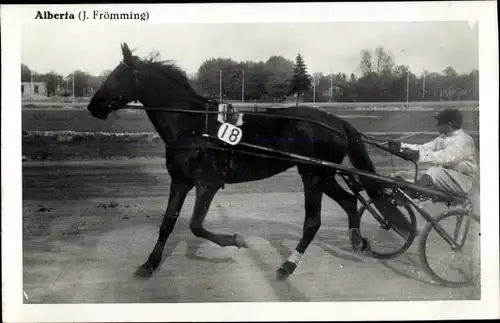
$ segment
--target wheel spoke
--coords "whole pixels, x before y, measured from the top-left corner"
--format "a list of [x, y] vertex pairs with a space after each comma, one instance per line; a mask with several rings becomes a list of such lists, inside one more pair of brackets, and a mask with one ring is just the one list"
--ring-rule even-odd
[[[477, 243], [474, 238], [478, 237], [479, 233], [473, 232], [469, 233], [469, 229], [475, 230], [479, 230], [479, 217], [466, 210], [452, 210], [454, 211], [445, 212], [436, 217], [435, 224], [428, 223], [423, 233], [419, 248], [420, 253], [419, 255], [424, 269], [431, 278], [440, 284], [451, 287], [457, 287], [464, 286], [474, 281], [475, 269], [474, 264], [476, 260], [474, 250], [466, 250], [465, 243], [473, 244]], [[445, 235], [453, 239], [458, 248], [451, 245], [444, 236]], [[429, 238], [431, 232], [435, 233], [438, 237]], [[453, 233], [450, 237], [445, 230], [451, 230]], [[434, 256], [429, 256], [432, 251], [439, 253]], [[449, 220], [452, 222], [447, 224], [445, 220]], [[439, 243], [442, 247], [436, 247]], [[445, 258], [451, 258], [451, 260], [445, 260]], [[470, 249], [474, 249], [473, 245]], [[444, 239], [445, 244], [442, 243]], [[474, 221], [473, 225], [470, 224]]]
[[[376, 258], [387, 259], [393, 258], [398, 256], [405, 252], [411, 245], [415, 238], [415, 229], [406, 234], [389, 220], [386, 219], [375, 206], [374, 201], [369, 201], [358, 212], [360, 217], [365, 216], [366, 221], [361, 221], [362, 228], [361, 229], [363, 236], [370, 241], [370, 254]], [[406, 218], [409, 219], [412, 228], [416, 228], [416, 219], [413, 209], [408, 205], [401, 205], [400, 209]], [[373, 224], [373, 219], [377, 221]]]

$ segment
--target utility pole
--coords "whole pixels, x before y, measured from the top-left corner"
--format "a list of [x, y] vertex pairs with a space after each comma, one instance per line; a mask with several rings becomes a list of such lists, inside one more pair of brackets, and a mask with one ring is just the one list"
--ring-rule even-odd
[[406, 103], [407, 103], [406, 105], [408, 108], [409, 104], [409, 80], [410, 72], [408, 69], [407, 74], [407, 84]]
[[315, 76], [313, 73], [313, 103], [315, 103], [315, 98], [316, 90], [315, 92], [316, 82]]
[[425, 97], [425, 89], [426, 73], [424, 69], [423, 74], [423, 84], [422, 95], [422, 99], [426, 98]]
[[33, 93], [34, 89], [33, 82], [33, 73], [35, 72], [31, 71], [30, 76], [30, 99], [33, 100]]
[[75, 73], [73, 73], [72, 82], [72, 91], [73, 95], [72, 99], [73, 105], [75, 102]]
[[473, 97], [478, 99], [479, 95], [478, 94], [478, 73], [477, 71], [473, 71]]
[[219, 82], [219, 101], [222, 101], [222, 69], [220, 69]]
[[244, 102], [244, 81], [245, 75], [244, 71], [246, 70], [242, 69], [242, 100], [241, 98], [242, 102], [243, 104]]
[[331, 68], [330, 70], [330, 102], [334, 101], [333, 100], [333, 73]]

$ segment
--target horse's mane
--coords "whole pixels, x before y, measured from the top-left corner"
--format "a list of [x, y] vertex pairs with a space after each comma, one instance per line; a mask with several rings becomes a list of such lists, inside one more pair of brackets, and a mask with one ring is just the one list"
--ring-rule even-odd
[[158, 53], [153, 53], [144, 59], [140, 59], [147, 67], [150, 74], [157, 75], [158, 80], [164, 83], [162, 86], [167, 93], [171, 96], [173, 100], [180, 99], [188, 100], [193, 103], [204, 104], [208, 101], [208, 99], [197, 93], [190, 83], [187, 74], [171, 60], [160, 60]]

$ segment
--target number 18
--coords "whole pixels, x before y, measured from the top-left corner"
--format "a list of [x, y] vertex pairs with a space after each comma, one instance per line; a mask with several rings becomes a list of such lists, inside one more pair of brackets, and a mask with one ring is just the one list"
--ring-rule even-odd
[[228, 123], [223, 123], [219, 129], [218, 132], [218, 138], [223, 141], [231, 145], [235, 145], [239, 143], [241, 139], [242, 135], [242, 132], [240, 128], [235, 126]]

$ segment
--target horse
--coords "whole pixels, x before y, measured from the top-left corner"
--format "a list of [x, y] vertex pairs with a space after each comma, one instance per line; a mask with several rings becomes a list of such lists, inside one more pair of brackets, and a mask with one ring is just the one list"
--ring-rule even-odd
[[[151, 277], [158, 269], [167, 240], [172, 232], [187, 194], [195, 187], [196, 192], [195, 203], [189, 226], [193, 234], [223, 247], [232, 246], [239, 248], [248, 248], [245, 239], [239, 234], [221, 234], [205, 230], [203, 224], [214, 196], [226, 184], [249, 182], [265, 179], [296, 167], [304, 188], [305, 217], [301, 239], [290, 256], [277, 270], [278, 276], [286, 278], [295, 271], [303, 255], [320, 228], [322, 199], [324, 193], [339, 204], [348, 216], [349, 235], [352, 247], [357, 251], [367, 250], [370, 242], [360, 234], [360, 216], [357, 211], [357, 198], [355, 194], [347, 191], [337, 182], [335, 169], [280, 159], [272, 159], [240, 153], [236, 150], [208, 149], [221, 146], [225, 143], [208, 143], [203, 136], [206, 129], [212, 134], [219, 126], [216, 113], [183, 113], [179, 111], [216, 111], [220, 102], [201, 96], [192, 88], [185, 73], [174, 62], [155, 59], [144, 59], [134, 56], [125, 42], [121, 46], [123, 58], [92, 97], [87, 108], [93, 117], [103, 120], [111, 113], [131, 102], [139, 102], [144, 106], [146, 113], [165, 145], [166, 168], [171, 179], [168, 201], [155, 246], [144, 263], [137, 268], [133, 275], [140, 277]], [[241, 128], [243, 141], [274, 149], [316, 158], [340, 164], [347, 155], [355, 168], [375, 173], [375, 168], [368, 154], [360, 133], [345, 120], [316, 108], [305, 106], [299, 106], [266, 111], [260, 116], [245, 114]], [[384, 195], [384, 190], [375, 183], [361, 178], [359, 181], [378, 208], [402, 218], [399, 210]], [[301, 120], [299, 118], [320, 122], [338, 131], [333, 131], [317, 124]]]

